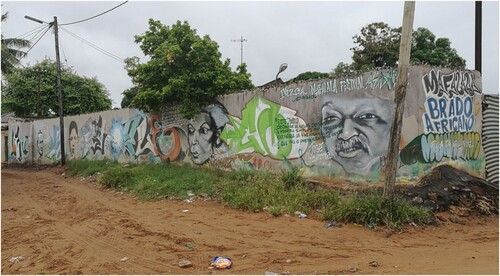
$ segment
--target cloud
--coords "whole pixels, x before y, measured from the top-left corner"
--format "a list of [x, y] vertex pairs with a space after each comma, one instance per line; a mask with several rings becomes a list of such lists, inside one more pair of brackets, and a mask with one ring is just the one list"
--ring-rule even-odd
[[[289, 63], [288, 69], [279, 76], [284, 79], [290, 79], [305, 71], [329, 72], [340, 62], [351, 62], [352, 37], [358, 33], [362, 27], [370, 23], [380, 21], [388, 23], [392, 27], [399, 27], [402, 21], [403, 2], [362, 2], [358, 1], [338, 2], [187, 2], [153, 2], [132, 1], [106, 14], [85, 22], [62, 27], [95, 45], [121, 58], [136, 56], [144, 58], [138, 45], [134, 43], [134, 36], [144, 33], [148, 27], [147, 21], [150, 17], [170, 26], [178, 20], [187, 20], [192, 28], [197, 29], [199, 35], [208, 35], [218, 43], [223, 59], [230, 58], [233, 70], [241, 61], [241, 44], [230, 40], [242, 37], [248, 40], [243, 43], [243, 60], [247, 65], [255, 86], [273, 80], [281, 63]], [[426, 27], [438, 37], [447, 37], [460, 55], [465, 58], [469, 69], [474, 69], [474, 2], [434, 2], [418, 1], [416, 5], [414, 28]], [[115, 6], [121, 2], [44, 2], [2, 1], [2, 12], [9, 12], [9, 19], [1, 26], [4, 37], [16, 37], [38, 27], [37, 23], [24, 19], [24, 14], [50, 22], [56, 15], [60, 24], [72, 22], [94, 16]], [[132, 85], [123, 64], [74, 38], [62, 30], [59, 36], [64, 54], [61, 58], [79, 74], [98, 78], [110, 92], [115, 106], [120, 106], [123, 91]], [[483, 90], [487, 93], [498, 93], [498, 2], [483, 2]], [[48, 57], [55, 60], [53, 33], [49, 32], [31, 51], [23, 63], [34, 63]]]

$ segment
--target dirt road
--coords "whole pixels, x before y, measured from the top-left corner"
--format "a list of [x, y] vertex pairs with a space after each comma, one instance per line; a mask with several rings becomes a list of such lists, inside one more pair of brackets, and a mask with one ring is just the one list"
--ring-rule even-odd
[[[264, 213], [248, 213], [226, 208], [211, 200], [198, 199], [192, 203], [168, 200], [153, 202], [142, 202], [129, 195], [99, 188], [95, 182], [62, 176], [63, 168], [53, 168], [37, 171], [23, 169], [1, 168], [1, 201], [2, 274], [262, 274], [269, 272], [297, 274], [499, 274], [499, 230], [497, 217], [473, 219], [465, 225], [448, 223], [440, 227], [410, 227], [406, 232], [386, 237], [384, 229], [373, 230], [350, 224], [340, 228], [325, 228], [322, 221], [292, 217], [274, 217]], [[213, 256], [228, 256], [234, 261], [233, 267], [228, 270], [209, 270], [208, 265]], [[194, 265], [189, 268], [180, 268], [177, 263], [183, 259], [190, 260]], [[369, 266], [373, 260], [379, 265]]]

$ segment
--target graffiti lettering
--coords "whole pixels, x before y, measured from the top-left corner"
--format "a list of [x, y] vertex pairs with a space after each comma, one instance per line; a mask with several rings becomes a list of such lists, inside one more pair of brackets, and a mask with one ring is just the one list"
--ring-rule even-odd
[[467, 132], [472, 130], [474, 123], [473, 106], [472, 97], [468, 96], [464, 97], [455, 97], [451, 99], [428, 97], [425, 103], [426, 114], [424, 112], [422, 119], [425, 124], [425, 133], [439, 133], [459, 131]]
[[479, 133], [473, 132], [468, 132], [464, 133], [458, 132], [452, 132], [450, 133], [436, 133], [424, 134], [417, 137], [411, 142], [401, 151], [400, 156], [402, 163], [409, 165], [413, 164], [417, 162], [426, 163], [440, 162], [444, 158], [449, 158], [453, 160], [461, 159], [464, 160], [476, 160], [478, 157], [480, 152], [481, 140]]
[[381, 71], [371, 72], [366, 82], [365, 88], [377, 89], [381, 89], [385, 87], [389, 89], [393, 89], [396, 81], [397, 72], [396, 70], [392, 70], [391, 72], [385, 73]]
[[26, 158], [29, 152], [28, 147], [30, 140], [29, 136], [19, 137], [19, 133], [20, 129], [17, 125], [16, 132], [12, 131], [12, 141], [11, 148], [12, 148], [11, 152], [11, 156], [15, 158], [16, 160], [20, 162], [25, 158]]
[[325, 160], [331, 159], [332, 157], [331, 153], [327, 151], [326, 150], [323, 142], [319, 143], [313, 143], [309, 148], [304, 158], [304, 159], [308, 161], [308, 163], [314, 163]]
[[432, 68], [429, 73], [423, 76], [422, 81], [425, 93], [428, 95], [436, 95], [441, 98], [444, 95], [451, 98], [456, 95], [462, 96], [466, 94], [472, 96], [476, 93], [481, 94], [481, 91], [476, 87], [474, 74], [471, 72], [458, 71], [448, 74], [444, 74], [440, 71], [436, 72]]
[[309, 144], [301, 144], [299, 140], [293, 139], [300, 133], [300, 129], [305, 127], [305, 122], [300, 118], [295, 116], [295, 111], [279, 105], [266, 99], [257, 96], [250, 101], [242, 112], [242, 119], [240, 119], [229, 115], [230, 124], [226, 125], [221, 134], [221, 139], [235, 148], [236, 153], [248, 153], [257, 152], [263, 155], [267, 155], [276, 159], [291, 159], [300, 157], [305, 151]]
[[338, 93], [337, 88], [337, 84], [336, 80], [330, 80], [330, 81], [319, 83], [314, 83], [310, 85], [310, 96], [314, 96], [314, 98], [327, 93]]
[[139, 114], [126, 122], [123, 125], [125, 137], [124, 139], [125, 153], [135, 159], [137, 159], [138, 156], [147, 154], [153, 151], [150, 132], [150, 127], [148, 123], [145, 115]]
[[363, 80], [362, 76], [357, 77], [352, 79], [346, 79], [340, 80], [340, 90], [341, 92], [355, 90], [360, 90], [364, 88]]
[[292, 88], [290, 88], [286, 87], [281, 89], [280, 92], [280, 99], [290, 96], [296, 96], [305, 95], [306, 93], [303, 86], [300, 87]]

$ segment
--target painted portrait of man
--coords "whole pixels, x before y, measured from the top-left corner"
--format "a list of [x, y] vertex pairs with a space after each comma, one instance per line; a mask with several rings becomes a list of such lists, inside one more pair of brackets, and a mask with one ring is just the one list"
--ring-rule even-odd
[[367, 175], [378, 162], [380, 158], [386, 155], [390, 134], [390, 130], [392, 121], [393, 101], [391, 97], [380, 97], [364, 93], [343, 93], [339, 94], [330, 94], [324, 95], [321, 99], [321, 132], [326, 150], [331, 158], [341, 165], [347, 174]]
[[227, 110], [222, 104], [217, 103], [215, 104], [211, 104], [204, 108], [200, 114], [199, 114], [188, 123], [188, 145], [191, 158], [194, 163], [199, 165], [208, 161], [212, 155], [215, 148], [219, 148], [224, 142], [220, 139], [220, 135], [225, 125], [229, 120], [227, 116]]

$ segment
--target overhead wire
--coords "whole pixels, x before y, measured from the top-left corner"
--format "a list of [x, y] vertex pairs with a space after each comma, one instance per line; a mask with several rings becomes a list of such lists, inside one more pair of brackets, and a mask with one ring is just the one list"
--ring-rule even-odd
[[42, 24], [44, 25], [39, 26], [34, 29], [27, 32], [21, 35], [16, 37], [16, 39], [23, 39], [31, 35], [32, 33], [39, 32], [39, 31], [47, 26], [47, 24]]
[[[81, 20], [69, 23], [59, 24], [58, 25], [60, 28], [76, 38], [89, 46], [114, 59], [120, 62], [123, 62], [123, 59], [89, 42], [75, 34], [61, 27], [62, 26], [70, 25], [79, 23], [87, 21], [103, 15], [127, 3], [129, 1], [126, 1], [106, 11], [86, 19]], [[26, 55], [18, 60], [15, 65], [19, 64], [22, 59], [27, 56], [27, 55], [53, 25], [54, 22], [49, 23], [41, 21], [45, 24], [17, 37], [18, 38], [22, 38], [27, 37], [35, 33], [32, 39], [27, 39], [31, 42], [34, 41], [39, 34], [46, 28], [45, 32], [40, 36], [38, 38], [26, 52]], [[65, 61], [67, 65], [67, 60], [63, 49], [62, 49]], [[60, 47], [62, 48], [62, 43]], [[22, 64], [19, 65], [23, 66]]]
[[96, 45], [73, 33], [65, 28], [61, 28], [63, 27], [59, 28], [72, 36], [77, 39], [91, 47], [95, 49], [103, 54], [108, 56], [118, 61], [123, 63], [124, 59], [103, 49]]
[[62, 44], [62, 40], [59, 40], [59, 45], [60, 43], [62, 53], [64, 58], [64, 60], [67, 66], [69, 66], [69, 64], [68, 64], [64, 49]]
[[[49, 25], [44, 26], [46, 27], [45, 33], [44, 31], [38, 38], [26, 52], [24, 57], [20, 58], [14, 65], [15, 65], [19, 64], [22, 59], [27, 56], [27, 55], [33, 48], [50, 29], [53, 26], [49, 24]], [[34, 40], [36, 36], [32, 38]], [[39, 33], [43, 30], [42, 28]]]
[[59, 26], [63, 26], [75, 24], [87, 21], [100, 16], [105, 14], [127, 3], [129, 1], [126, 1], [116, 6], [115, 7], [108, 10], [99, 14], [86, 19], [81, 20], [69, 23], [61, 24], [59, 24]]

